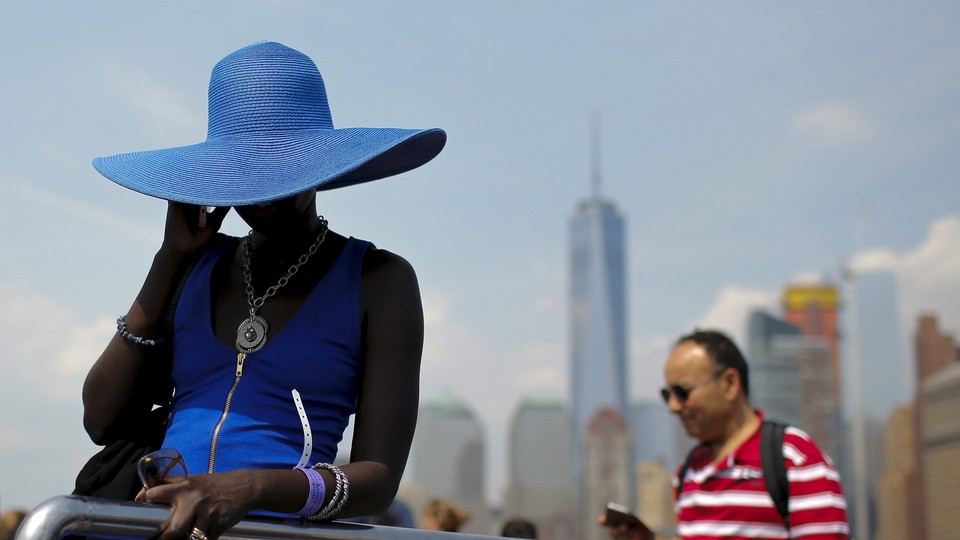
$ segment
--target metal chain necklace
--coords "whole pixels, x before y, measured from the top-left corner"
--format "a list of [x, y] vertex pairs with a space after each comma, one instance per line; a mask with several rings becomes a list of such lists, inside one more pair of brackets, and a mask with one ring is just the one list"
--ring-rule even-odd
[[285, 275], [274, 285], [268, 288], [262, 296], [255, 298], [250, 267], [251, 261], [251, 243], [252, 229], [244, 239], [242, 262], [246, 296], [249, 309], [249, 317], [240, 324], [237, 330], [236, 349], [242, 353], [250, 353], [260, 350], [266, 343], [269, 326], [263, 318], [257, 315], [257, 311], [261, 308], [266, 300], [274, 295], [281, 288], [287, 284], [292, 277], [316, 252], [324, 240], [328, 229], [328, 221], [320, 215], [321, 230], [316, 240], [295, 264], [291, 265]]

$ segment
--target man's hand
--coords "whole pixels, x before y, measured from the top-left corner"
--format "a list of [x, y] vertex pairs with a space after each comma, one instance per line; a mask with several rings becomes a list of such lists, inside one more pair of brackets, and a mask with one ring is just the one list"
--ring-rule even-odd
[[606, 528], [612, 540], [661, 540], [647, 529], [641, 525], [630, 525], [626, 523], [614, 524], [608, 524], [605, 516], [601, 515], [598, 520], [599, 524]]

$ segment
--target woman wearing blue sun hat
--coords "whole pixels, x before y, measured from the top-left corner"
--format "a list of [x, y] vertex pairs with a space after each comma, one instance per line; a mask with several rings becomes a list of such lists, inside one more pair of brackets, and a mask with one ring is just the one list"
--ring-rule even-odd
[[[159, 539], [214, 539], [250, 512], [323, 519], [375, 514], [387, 509], [399, 485], [416, 424], [423, 331], [422, 307], [415, 272], [403, 258], [368, 242], [334, 233], [316, 209], [316, 192], [398, 175], [427, 163], [442, 150], [447, 136], [441, 129], [334, 128], [321, 75], [307, 55], [278, 43], [262, 42], [238, 50], [217, 63], [210, 78], [208, 139], [195, 145], [117, 155], [93, 160], [100, 174], [131, 190], [169, 201], [164, 236], [142, 288], [128, 312], [117, 319], [118, 331], [89, 373], [83, 388], [84, 424], [94, 443], [109, 443], [131, 418], [141, 418], [152, 406], [156, 372], [150, 365], [162, 355], [172, 356], [173, 399], [162, 447], [179, 450], [190, 476], [141, 491], [138, 500], [171, 505], [171, 517], [161, 525]], [[231, 207], [251, 227], [248, 236], [223, 240], [218, 230]], [[349, 464], [333, 466], [339, 441], [351, 415], [356, 417]], [[171, 302], [175, 307], [170, 331], [165, 323]]]

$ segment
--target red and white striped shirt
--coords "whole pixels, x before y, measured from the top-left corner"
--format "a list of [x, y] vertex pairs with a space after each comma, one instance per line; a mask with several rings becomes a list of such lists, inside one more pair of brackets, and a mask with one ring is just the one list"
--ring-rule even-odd
[[[800, 538], [825, 540], [848, 539], [849, 531], [846, 515], [846, 503], [841, 489], [839, 473], [830, 458], [821, 451], [809, 435], [797, 428], [789, 427], [785, 431], [783, 449], [789, 484], [789, 507], [791, 525], [789, 533], [766, 488], [761, 462], [759, 429], [721, 463], [715, 463], [709, 447], [703, 444], [694, 449], [690, 466], [687, 471], [676, 504], [679, 534], [684, 540], [729, 539], [767, 539]], [[678, 481], [674, 477], [675, 493]]]

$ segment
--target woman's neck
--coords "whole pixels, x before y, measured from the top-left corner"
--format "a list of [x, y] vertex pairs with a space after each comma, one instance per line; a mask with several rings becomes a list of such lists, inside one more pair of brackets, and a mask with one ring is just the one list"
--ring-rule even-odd
[[324, 222], [317, 218], [315, 226], [292, 227], [288, 233], [270, 235], [254, 231], [249, 239], [249, 255], [244, 255], [245, 249], [241, 249], [241, 256], [248, 257], [255, 290], [259, 292], [263, 289], [274, 284], [305, 256], [309, 257], [304, 265], [311, 265], [321, 258], [320, 252], [311, 254], [311, 250], [322, 251], [327, 238], [330, 234], [327, 230]]
[[316, 242], [319, 236], [326, 226], [319, 216], [314, 215], [312, 219], [308, 218], [301, 226], [293, 226], [275, 231], [253, 231], [250, 240], [250, 246], [255, 258], [262, 260], [276, 260], [297, 259], [307, 251], [310, 246]]

